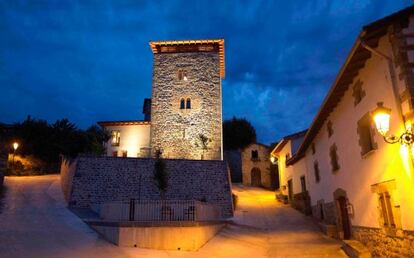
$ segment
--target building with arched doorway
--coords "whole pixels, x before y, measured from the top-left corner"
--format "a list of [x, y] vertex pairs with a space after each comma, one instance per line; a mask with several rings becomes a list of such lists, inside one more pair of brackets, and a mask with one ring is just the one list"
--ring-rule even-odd
[[[413, 163], [414, 89], [414, 5], [363, 27], [317, 114], [297, 150], [292, 156], [283, 157], [278, 161], [284, 163], [289, 174], [286, 179], [289, 195], [295, 195], [305, 187], [309, 195], [313, 216], [318, 219], [322, 228], [332, 230], [331, 234], [343, 239], [351, 239], [358, 240], [369, 248], [374, 257], [391, 257], [395, 256], [414, 257], [414, 214], [414, 170]], [[387, 114], [385, 120], [377, 121], [377, 110], [386, 110], [381, 115]]]
[[259, 187], [263, 187], [271, 189], [275, 188], [277, 180], [276, 170], [272, 165], [269, 159], [270, 155], [269, 147], [263, 144], [257, 143], [253, 143], [246, 147], [241, 151], [241, 155], [242, 181], [244, 185]]

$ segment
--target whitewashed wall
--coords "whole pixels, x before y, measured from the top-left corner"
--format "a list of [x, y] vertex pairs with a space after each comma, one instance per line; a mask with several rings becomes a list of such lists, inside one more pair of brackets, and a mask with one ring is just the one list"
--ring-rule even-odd
[[[397, 111], [396, 101], [393, 97], [392, 86], [387, 61], [373, 54], [354, 80], [354, 84], [359, 78], [363, 83], [362, 87], [366, 95], [358, 105], [354, 107], [354, 99], [352, 95], [352, 84], [338, 105], [330, 115], [328, 119], [314, 140], [316, 152], [313, 156], [309, 147], [305, 158], [307, 170], [311, 180], [308, 180], [312, 205], [316, 205], [317, 201], [322, 199], [326, 202], [333, 202], [333, 192], [340, 187], [346, 191], [349, 201], [354, 206], [354, 216], [350, 218], [352, 226], [379, 227], [378, 212], [378, 203], [376, 194], [371, 192], [371, 185], [389, 180], [395, 179], [397, 184], [397, 191], [394, 195], [394, 205], [401, 205], [401, 217], [403, 229], [414, 229], [414, 221], [411, 216], [414, 212], [413, 177], [413, 171], [405, 168], [399, 144], [391, 145], [384, 142], [381, 135], [376, 132], [374, 139], [379, 148], [361, 158], [361, 148], [358, 143], [357, 123], [366, 113], [375, 109], [377, 102], [384, 102], [384, 106], [392, 109], [390, 131], [397, 134], [401, 133], [403, 128], [403, 122]], [[334, 142], [337, 147], [340, 169], [333, 173], [331, 169], [329, 149]], [[389, 56], [392, 52], [388, 38], [384, 37], [380, 41], [378, 50]], [[319, 183], [315, 182], [313, 165], [315, 160], [318, 160], [321, 179]], [[332, 121], [334, 133], [329, 139], [325, 124], [328, 120]], [[300, 163], [296, 163], [294, 167], [298, 177], [302, 169]]]
[[306, 168], [306, 162], [304, 159], [300, 160], [292, 166], [286, 166], [286, 154], [289, 154], [290, 157], [292, 157], [292, 147], [294, 147], [292, 144], [293, 140], [289, 140], [279, 153], [278, 159], [279, 173], [279, 178], [280, 182], [281, 190], [284, 195], [288, 195], [288, 190], [287, 185], [288, 180], [292, 179], [293, 191], [294, 194], [299, 193], [302, 191], [300, 177], [305, 176], [307, 186], [305, 187], [309, 188], [308, 178]]
[[110, 132], [114, 130], [120, 130], [120, 142], [119, 146], [112, 146], [111, 139], [106, 143], [107, 151], [107, 156], [112, 156], [113, 151], [118, 151], [118, 156], [122, 156], [122, 151], [127, 151], [127, 157], [138, 157], [141, 148], [150, 148], [150, 124], [145, 125], [134, 125], [112, 126], [104, 126]]

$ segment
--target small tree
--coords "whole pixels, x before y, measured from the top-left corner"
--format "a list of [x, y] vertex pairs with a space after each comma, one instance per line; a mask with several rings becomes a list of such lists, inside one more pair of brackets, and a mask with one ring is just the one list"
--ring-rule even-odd
[[233, 150], [242, 149], [252, 143], [256, 142], [256, 133], [255, 129], [249, 121], [243, 118], [238, 118], [234, 117], [230, 120], [224, 121], [223, 126], [223, 146], [225, 150]]
[[199, 134], [197, 137], [195, 144], [196, 147], [201, 148], [202, 152], [201, 156], [201, 160], [205, 159], [204, 158], [204, 154], [209, 148], [209, 144], [212, 140], [208, 138], [208, 137], [203, 134]]
[[164, 195], [166, 190], [167, 190], [168, 184], [168, 174], [166, 168], [165, 162], [164, 161], [161, 157], [162, 152], [160, 150], [156, 150], [155, 154], [154, 171], [154, 179], [157, 186], [160, 192], [161, 198], [164, 199]]

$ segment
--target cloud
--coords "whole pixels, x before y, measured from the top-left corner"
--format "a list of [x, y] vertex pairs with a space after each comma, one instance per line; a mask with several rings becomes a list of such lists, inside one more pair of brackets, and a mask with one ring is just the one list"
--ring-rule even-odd
[[149, 40], [212, 38], [224, 37], [226, 50], [226, 77], [223, 83], [223, 103], [224, 117], [241, 116], [248, 118], [257, 129], [259, 141], [269, 143], [283, 136], [308, 127], [347, 54], [362, 25], [409, 5], [410, 1], [325, 1], [183, 1], [106, 1], [0, 1], [0, 103], [0, 122], [14, 122], [24, 119], [27, 114], [52, 121], [67, 117], [83, 128], [100, 120], [143, 118], [140, 112], [143, 98], [151, 95], [152, 55], [148, 45]]

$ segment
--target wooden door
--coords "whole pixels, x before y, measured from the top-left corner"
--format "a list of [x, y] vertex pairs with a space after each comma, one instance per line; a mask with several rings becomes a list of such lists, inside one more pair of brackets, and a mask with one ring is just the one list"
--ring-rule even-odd
[[288, 179], [288, 193], [289, 201], [292, 202], [293, 200], [293, 183], [291, 178], [289, 181]]
[[344, 233], [344, 239], [350, 239], [351, 235], [350, 224], [348, 212], [347, 207], [347, 202], [345, 197], [339, 197], [337, 200], [339, 204], [340, 213], [343, 231]]
[[253, 168], [251, 171], [251, 185], [253, 186], [260, 187], [261, 185], [261, 172], [259, 168]]

